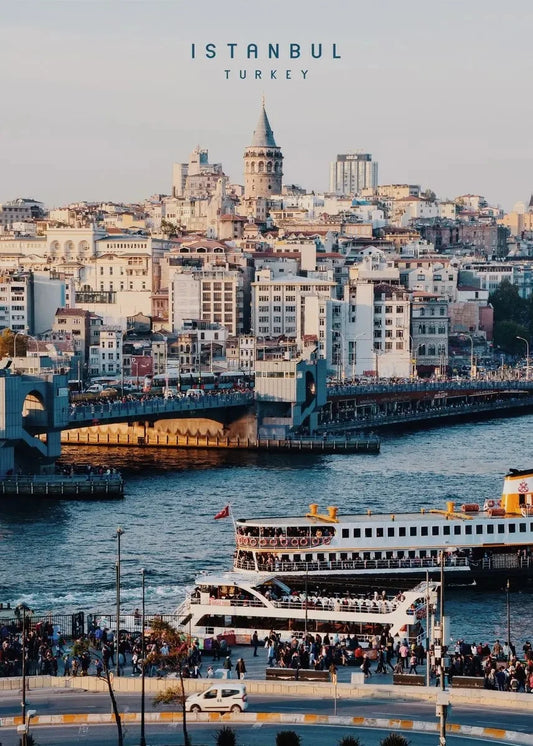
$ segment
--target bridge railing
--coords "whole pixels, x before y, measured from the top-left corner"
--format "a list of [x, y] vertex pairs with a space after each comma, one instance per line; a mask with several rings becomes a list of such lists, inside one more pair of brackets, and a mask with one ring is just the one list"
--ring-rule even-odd
[[[318, 561], [266, 561], [258, 564], [259, 570], [265, 572], [321, 572], [345, 570], [354, 571], [382, 569], [419, 569], [440, 568], [440, 558], [427, 557], [429, 558], [378, 559], [360, 560]], [[469, 559], [465, 557], [455, 557], [446, 560], [446, 567], [467, 569], [470, 565]], [[252, 561], [241, 558], [237, 558], [234, 563], [235, 569], [256, 570], [255, 565]]]
[[253, 393], [244, 392], [240, 393], [208, 394], [202, 396], [194, 397], [172, 398], [154, 397], [144, 400], [115, 400], [96, 403], [71, 405], [69, 414], [71, 424], [91, 421], [95, 419], [102, 421], [108, 420], [113, 421], [118, 419], [138, 416], [147, 417], [159, 414], [167, 414], [198, 411], [223, 407], [240, 406], [246, 405], [253, 400]]
[[463, 381], [408, 382], [402, 383], [356, 384], [346, 384], [342, 385], [334, 384], [328, 386], [328, 397], [347, 395], [351, 396], [375, 394], [406, 392], [455, 391], [484, 390], [491, 391], [498, 390], [533, 389], [533, 381], [484, 381], [467, 380]]

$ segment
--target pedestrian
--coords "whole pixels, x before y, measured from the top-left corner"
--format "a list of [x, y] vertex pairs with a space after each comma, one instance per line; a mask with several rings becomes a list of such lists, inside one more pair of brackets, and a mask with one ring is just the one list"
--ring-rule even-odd
[[415, 653], [413, 652], [410, 657], [410, 665], [408, 673], [410, 674], [413, 673], [417, 675], [417, 667], [416, 669], [417, 663], [417, 657]]
[[367, 678], [371, 677], [370, 665], [371, 667], [370, 659], [367, 653], [365, 653], [363, 657], [363, 662], [361, 668], [364, 674], [364, 677]]
[[223, 664], [223, 668], [226, 672], [226, 678], [230, 679], [231, 677], [231, 671], [233, 667], [233, 665], [231, 661], [229, 654], [225, 659]]
[[254, 649], [254, 657], [258, 656], [257, 650], [259, 645], [259, 640], [257, 631], [255, 631], [252, 636], [252, 638], [251, 643]]
[[103, 664], [101, 660], [102, 659], [95, 659], [94, 662], [96, 669], [96, 675], [99, 679], [102, 675], [103, 671]]
[[235, 666], [235, 670], [238, 678], [242, 680], [245, 678], [246, 670], [246, 666], [243, 657], [239, 658]]

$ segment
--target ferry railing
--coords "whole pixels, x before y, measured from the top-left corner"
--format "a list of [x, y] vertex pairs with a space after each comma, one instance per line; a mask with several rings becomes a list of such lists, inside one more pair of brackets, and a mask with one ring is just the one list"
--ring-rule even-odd
[[[429, 558], [406, 558], [357, 560], [321, 561], [298, 561], [290, 562], [284, 561], [258, 562], [258, 571], [271, 572], [317, 572], [337, 570], [399, 569], [423, 569], [440, 568], [440, 562], [438, 558], [431, 557]], [[454, 557], [446, 559], [446, 567], [470, 567], [470, 560], [466, 557]], [[249, 560], [237, 558], [234, 564], [237, 569], [256, 570], [255, 564]]]

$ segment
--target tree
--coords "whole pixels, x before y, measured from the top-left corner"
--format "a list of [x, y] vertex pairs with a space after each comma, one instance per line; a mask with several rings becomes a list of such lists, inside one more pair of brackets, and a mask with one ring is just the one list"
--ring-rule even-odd
[[236, 746], [237, 740], [235, 731], [231, 727], [225, 726], [216, 732], [216, 746]]
[[[3, 330], [0, 334], [0, 357], [13, 357], [14, 355], [15, 333], [9, 328]], [[22, 334], [19, 333], [16, 339], [16, 357], [22, 357], [26, 355], [28, 344], [28, 338]]]
[[518, 335], [529, 339], [533, 326], [533, 304], [520, 297], [517, 285], [511, 284], [508, 280], [504, 280], [494, 292], [489, 295], [489, 302], [494, 308], [494, 341], [496, 345], [505, 351], [514, 354], [519, 354], [521, 343], [515, 339]]
[[143, 665], [159, 664], [160, 666], [178, 672], [180, 683], [178, 687], [171, 687], [158, 694], [153, 701], [154, 705], [165, 703], [179, 702], [182, 707], [182, 715], [184, 742], [185, 746], [191, 746], [186, 723], [186, 696], [184, 684], [184, 670], [188, 657], [188, 646], [187, 639], [173, 628], [169, 623], [155, 617], [151, 622], [153, 634], [167, 644], [169, 650], [168, 654], [152, 652], [148, 655]]
[[179, 231], [177, 226], [173, 222], [163, 219], [161, 222], [161, 232], [169, 238], [173, 237], [178, 235]]
[[276, 736], [276, 746], [300, 746], [301, 742], [300, 736], [294, 731], [287, 730], [278, 732]]
[[391, 733], [380, 741], [380, 746], [409, 746], [409, 742], [410, 743], [406, 737], [398, 733]]
[[361, 742], [359, 738], [352, 736], [344, 736], [339, 742], [338, 746], [361, 746]]

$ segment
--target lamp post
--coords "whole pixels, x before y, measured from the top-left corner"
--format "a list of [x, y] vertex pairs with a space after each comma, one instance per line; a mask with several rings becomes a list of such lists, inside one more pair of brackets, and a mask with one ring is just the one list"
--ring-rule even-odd
[[146, 746], [145, 733], [145, 569], [141, 568], [142, 590], [142, 614], [141, 649], [141, 655], [142, 659], [141, 670], [141, 725], [140, 746]]
[[[439, 648], [435, 650], [435, 658], [439, 660], [440, 678], [440, 690], [437, 696], [437, 705], [439, 717], [439, 746], [446, 746], [446, 728], [447, 710], [449, 702], [449, 695], [446, 691], [445, 676], [445, 665], [444, 658], [446, 650], [445, 643], [444, 617], [445, 585], [444, 574], [445, 564], [445, 550], [442, 550], [440, 556], [440, 643]], [[446, 552], [454, 552], [454, 547], [448, 547]]]
[[518, 336], [515, 338], [524, 342], [526, 346], [526, 381], [529, 381], [529, 341], [521, 336]]
[[464, 333], [464, 336], [468, 337], [470, 341], [471, 348], [470, 361], [470, 379], [472, 380], [474, 376], [474, 343], [473, 336], [467, 333]]
[[24, 727], [24, 731], [22, 735], [22, 746], [27, 746], [26, 712], [26, 647], [25, 643], [26, 633], [26, 607], [23, 605], [23, 615], [22, 638], [22, 699], [21, 703], [22, 711], [22, 722]]
[[117, 539], [117, 549], [116, 572], [116, 630], [115, 653], [116, 656], [115, 663], [116, 668], [115, 673], [117, 677], [120, 677], [119, 645], [120, 612], [120, 576], [121, 554], [121, 537], [124, 533], [123, 529], [119, 526], [114, 537]]
[[507, 637], [508, 657], [508, 661], [510, 661], [512, 657], [511, 642], [511, 627], [510, 604], [510, 581], [508, 577], [506, 584], [506, 599], [507, 621]]

